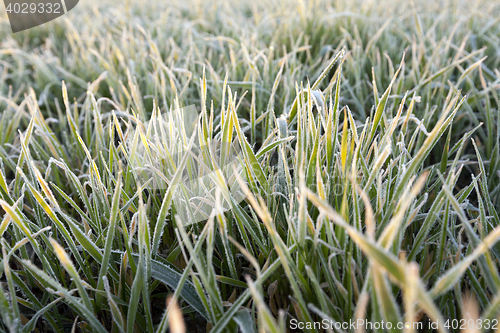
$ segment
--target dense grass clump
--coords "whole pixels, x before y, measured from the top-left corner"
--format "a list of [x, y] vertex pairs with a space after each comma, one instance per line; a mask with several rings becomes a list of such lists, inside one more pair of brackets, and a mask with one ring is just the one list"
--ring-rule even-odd
[[[431, 332], [430, 324], [439, 321], [439, 332], [459, 331], [451, 319], [465, 320], [469, 332], [491, 331], [500, 315], [500, 153], [500, 70], [500, 1], [425, 1], [414, 4], [404, 1], [254, 1], [168, 1], [80, 4], [67, 15], [41, 27], [12, 35], [4, 12], [0, 24], [0, 331], [13, 332], [222, 332], [353, 331], [334, 325], [364, 319], [373, 323], [392, 323], [380, 331]], [[175, 111], [193, 105], [199, 114], [190, 131]], [[231, 155], [228, 146], [238, 145], [238, 153]], [[310, 324], [325, 321], [328, 327]], [[165, 128], [156, 127], [166, 118]]]

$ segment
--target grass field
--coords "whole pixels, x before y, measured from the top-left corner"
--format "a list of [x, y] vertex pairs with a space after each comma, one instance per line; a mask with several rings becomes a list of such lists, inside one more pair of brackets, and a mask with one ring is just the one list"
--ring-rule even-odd
[[[365, 332], [459, 332], [491, 332], [500, 326], [500, 128], [500, 1], [345, 1], [301, 0], [108, 2], [86, 0], [66, 15], [42, 26], [12, 35], [3, 6], [0, 19], [0, 331], [11, 332]], [[184, 118], [173, 113], [190, 105], [200, 116], [190, 132], [183, 124]], [[228, 169], [221, 168], [230, 157], [229, 143], [241, 148]], [[173, 121], [158, 130], [155, 120], [168, 118]], [[372, 323], [353, 328], [344, 324], [359, 320]]]

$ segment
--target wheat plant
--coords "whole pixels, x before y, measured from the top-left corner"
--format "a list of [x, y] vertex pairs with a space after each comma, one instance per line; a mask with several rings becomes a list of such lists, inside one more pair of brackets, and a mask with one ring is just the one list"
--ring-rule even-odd
[[[500, 114], [500, 1], [379, 1], [273, 0], [201, 2], [175, 1], [81, 3], [65, 16], [40, 27], [12, 35], [3, 11], [0, 20], [0, 332], [245, 332], [450, 332], [490, 332], [496, 329], [500, 314], [500, 131], [498, 125]], [[191, 106], [197, 111], [188, 128], [185, 114], [172, 114]], [[342, 325], [359, 321], [387, 324], [383, 327]]]

